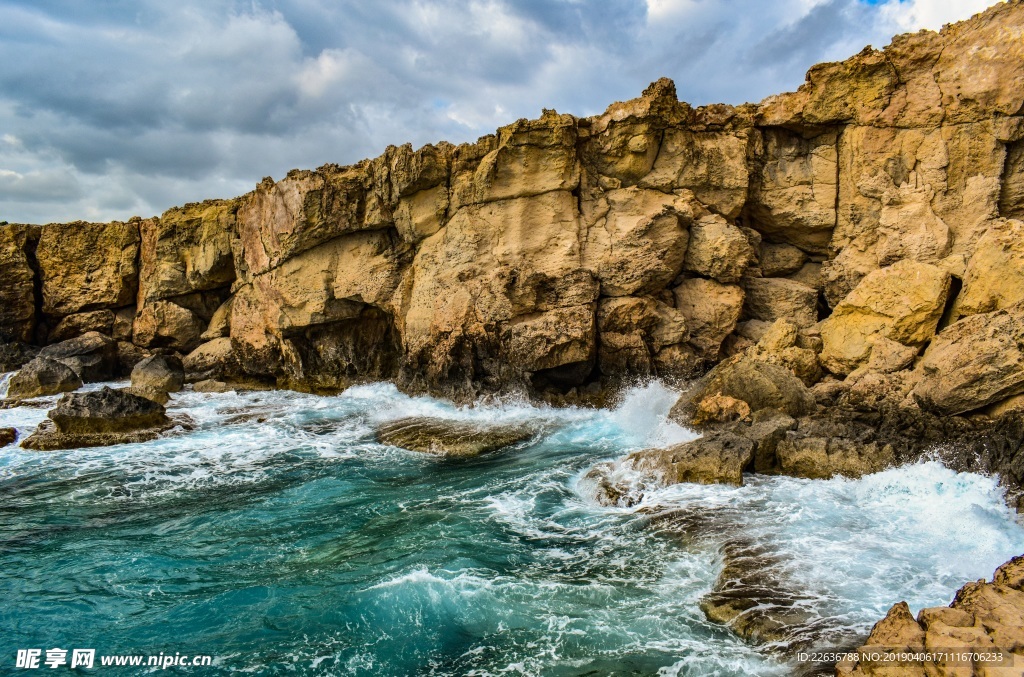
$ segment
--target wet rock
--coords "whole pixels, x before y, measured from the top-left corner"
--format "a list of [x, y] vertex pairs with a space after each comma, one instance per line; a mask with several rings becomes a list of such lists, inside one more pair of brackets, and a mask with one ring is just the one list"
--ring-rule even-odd
[[796, 427], [796, 420], [784, 413], [769, 409], [763, 409], [752, 416], [749, 426], [736, 427], [732, 430], [752, 441], [755, 445], [754, 459], [752, 471], [759, 473], [772, 473], [779, 471], [779, 463], [776, 452], [778, 445], [785, 437], [787, 432]]
[[816, 405], [813, 397], [805, 385], [789, 370], [781, 366], [764, 362], [741, 354], [721, 362], [696, 384], [692, 391], [673, 408], [672, 417], [685, 422], [693, 408], [706, 398], [715, 395], [722, 395], [746, 402], [752, 412], [767, 408], [778, 410], [793, 416], [801, 416], [814, 410]]
[[652, 449], [635, 452], [629, 455], [625, 461], [640, 472], [654, 475], [667, 485], [688, 482], [704, 484], [714, 484], [721, 483], [739, 485], [743, 484], [742, 474], [744, 469], [752, 464], [754, 456], [754, 443], [744, 437], [725, 431], [711, 431], [698, 439], [663, 449]]
[[135, 365], [131, 373], [132, 388], [145, 387], [168, 393], [177, 392], [181, 390], [184, 384], [185, 373], [182, 362], [178, 357], [167, 355], [156, 355], [145, 358]]
[[126, 390], [134, 395], [140, 396], [162, 405], [166, 406], [170, 400], [170, 396], [166, 390], [147, 385], [133, 385]]
[[83, 393], [66, 394], [48, 414], [49, 420], [42, 423], [21, 445], [25, 449], [48, 450], [100, 446], [150, 440], [176, 424], [166, 414], [163, 406], [149, 399], [124, 391], [105, 387], [101, 390]]
[[377, 438], [381, 443], [416, 451], [451, 457], [471, 457], [513, 445], [531, 438], [536, 432], [535, 428], [523, 425], [491, 425], [424, 417], [412, 417], [397, 420], [380, 426], [377, 431]]
[[234, 387], [224, 382], [212, 379], [205, 379], [193, 383], [192, 388], [194, 392], [202, 392], [221, 393], [235, 391]]
[[878, 442], [861, 443], [850, 439], [809, 436], [805, 436], [799, 431], [790, 431], [777, 445], [775, 451], [781, 473], [785, 475], [815, 479], [826, 479], [839, 475], [856, 478], [892, 467], [896, 461], [892, 447]]
[[76, 390], [82, 386], [83, 382], [76, 372], [62, 362], [45, 357], [37, 357], [22, 367], [9, 381], [7, 397], [13, 399], [25, 399], [62, 393]]
[[4, 447], [14, 443], [18, 439], [18, 434], [15, 428], [5, 427], [0, 429], [0, 447]]
[[115, 378], [118, 370], [118, 343], [108, 336], [97, 332], [89, 332], [78, 337], [45, 347], [40, 351], [39, 356], [49, 358], [63, 363], [76, 372], [85, 383], [106, 381]]
[[[860, 659], [851, 658], [836, 665], [836, 675], [840, 677], [879, 677], [893, 675], [950, 676], [966, 674], [999, 675], [1020, 674], [1019, 664], [1024, 658], [1024, 556], [1018, 556], [997, 568], [990, 583], [983, 580], [967, 584], [960, 589], [949, 606], [922, 609], [915, 620], [906, 602], [896, 603], [884, 618], [875, 624], [865, 644], [858, 649]], [[994, 661], [947, 661], [940, 655], [951, 651], [985, 654], [1002, 653], [1002, 659]], [[929, 648], [933, 656], [928, 659], [901, 662], [873, 660], [874, 656], [894, 652], [928, 653]]]
[[631, 507], [638, 504], [642, 500], [648, 483], [644, 479], [633, 472], [631, 464], [617, 462], [596, 463], [580, 480], [579, 485], [581, 492], [592, 497], [600, 505], [611, 507]]
[[940, 414], [950, 415], [970, 411], [1024, 392], [1024, 305], [1018, 305], [1008, 309], [968, 316], [949, 326], [934, 338], [916, 368], [922, 378], [912, 393], [922, 407]]

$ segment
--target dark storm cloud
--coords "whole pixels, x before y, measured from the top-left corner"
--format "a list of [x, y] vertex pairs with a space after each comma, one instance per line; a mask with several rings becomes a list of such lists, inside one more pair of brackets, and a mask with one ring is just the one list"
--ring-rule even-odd
[[715, 101], [738, 103], [796, 87], [812, 62], [846, 56], [870, 41], [881, 45], [911, 8], [928, 4], [934, 12], [939, 0], [909, 0], [877, 7], [854, 0], [729, 0], [377, 0], [199, 0], [159, 1], [0, 0], [0, 220], [108, 219], [155, 213], [185, 201], [244, 193], [265, 174], [280, 177], [291, 167], [353, 161], [380, 153], [388, 143], [471, 140], [517, 118], [538, 115], [542, 106], [582, 115], [598, 113], [611, 101], [633, 97], [658, 76], [674, 77], [681, 97], [697, 104]]

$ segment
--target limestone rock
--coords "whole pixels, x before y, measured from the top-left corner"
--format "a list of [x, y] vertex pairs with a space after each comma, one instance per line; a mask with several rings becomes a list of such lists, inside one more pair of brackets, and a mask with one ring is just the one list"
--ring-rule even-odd
[[451, 457], [471, 457], [513, 445], [531, 438], [536, 432], [532, 427], [520, 425], [484, 425], [468, 422], [422, 417], [395, 420], [378, 428], [377, 437], [381, 443], [416, 451]]
[[717, 360], [723, 341], [735, 328], [743, 307], [744, 292], [740, 287], [733, 285], [724, 285], [712, 280], [695, 278], [683, 280], [673, 291], [676, 309], [682, 314], [689, 332], [688, 342], [695, 348], [699, 356], [707, 360]]
[[973, 314], [989, 312], [1009, 307], [1024, 301], [1024, 221], [1008, 220], [994, 223], [990, 230], [980, 238], [968, 263], [963, 282], [963, 288], [953, 307], [951, 315], [953, 319]]
[[668, 484], [690, 482], [704, 484], [724, 483], [742, 485], [742, 471], [753, 462], [754, 444], [744, 437], [723, 431], [712, 431], [695, 440], [663, 449], [653, 449], [635, 452], [626, 458], [639, 472], [653, 474]]
[[[859, 656], [843, 661], [836, 666], [836, 674], [842, 677], [879, 677], [898, 674], [950, 676], [964, 674], [1002, 675], [1019, 672], [1019, 661], [1024, 659], [1024, 556], [1017, 556], [996, 569], [991, 582], [983, 580], [965, 584], [957, 593], [949, 606], [922, 609], [915, 620], [906, 602], [896, 603], [884, 618], [875, 624], [865, 644], [858, 649]], [[910, 652], [927, 653], [925, 648], [933, 650], [933, 659], [902, 663], [872, 659], [890, 652]], [[945, 661], [941, 655], [942, 651], [987, 654], [1003, 654], [990, 661]]]
[[0, 429], [0, 448], [13, 444], [18, 438], [18, 433], [15, 428], [5, 427]]
[[745, 296], [744, 311], [749, 318], [772, 322], [779, 319], [787, 319], [801, 327], [809, 327], [818, 321], [817, 309], [818, 291], [794, 280], [782, 278], [749, 278], [744, 281]]
[[207, 328], [200, 337], [204, 341], [208, 341], [229, 336], [230, 332], [231, 316], [233, 301], [233, 297], [231, 297], [217, 308], [212, 317]]
[[599, 337], [599, 364], [604, 375], [648, 374], [655, 372], [655, 357], [663, 348], [683, 342], [687, 336], [685, 320], [680, 312], [672, 307], [648, 297], [614, 297], [603, 299], [598, 307], [597, 318]]
[[113, 311], [106, 309], [73, 314], [62, 318], [53, 329], [49, 332], [48, 341], [54, 343], [78, 337], [86, 333], [93, 331], [112, 336], [115, 319], [115, 315]]
[[126, 390], [130, 393], [147, 399], [164, 406], [168, 404], [170, 400], [170, 396], [166, 390], [147, 385], [133, 385]]
[[918, 348], [933, 336], [944, 308], [950, 285], [950, 276], [938, 267], [903, 259], [894, 265], [872, 272], [834, 310], [832, 314], [821, 326], [823, 349], [819, 359], [834, 373], [846, 374], [868, 360], [872, 351], [873, 338], [880, 337]]
[[233, 386], [221, 381], [213, 379], [204, 379], [194, 383], [192, 387], [195, 392], [201, 392], [220, 393], [231, 392], [235, 390]]
[[812, 349], [799, 347], [800, 332], [797, 325], [784, 318], [776, 321], [765, 329], [758, 341], [748, 352], [751, 357], [761, 361], [786, 367], [806, 385], [811, 386], [821, 379], [822, 375], [816, 352]]
[[713, 395], [702, 400], [697, 405], [692, 420], [692, 424], [698, 427], [708, 423], [720, 423], [744, 419], [750, 415], [750, 407], [746, 402], [722, 395]]
[[98, 332], [88, 332], [80, 336], [45, 347], [40, 351], [39, 356], [49, 358], [63, 363], [76, 372], [85, 383], [111, 380], [118, 374], [118, 344], [112, 338]]
[[763, 277], [783, 277], [793, 275], [802, 269], [807, 259], [806, 253], [793, 245], [781, 244], [770, 244], [766, 243], [761, 246], [758, 258]]
[[39, 348], [17, 341], [9, 343], [4, 343], [0, 342], [0, 373], [15, 371], [34, 358], [39, 353]]
[[48, 414], [49, 421], [44, 421], [35, 432], [23, 441], [21, 446], [27, 449], [46, 450], [109, 445], [153, 439], [161, 432], [173, 426], [173, 421], [167, 417], [163, 406], [151, 400], [120, 390], [105, 387], [101, 390], [83, 393], [66, 394]]
[[62, 362], [45, 357], [37, 357], [23, 366], [9, 381], [7, 397], [11, 399], [25, 399], [68, 392], [76, 390], [83, 385], [82, 380], [76, 372]]
[[45, 314], [60, 316], [106, 308], [114, 308], [129, 305], [134, 301], [138, 285], [138, 271], [139, 231], [138, 222], [121, 223], [115, 221], [107, 224], [78, 222], [65, 224], [51, 224], [42, 228], [36, 253], [41, 279], [42, 310]]
[[713, 395], [722, 395], [746, 402], [752, 412], [767, 408], [774, 409], [793, 416], [800, 416], [815, 410], [814, 400], [807, 388], [790, 370], [780, 366], [763, 362], [745, 355], [739, 355], [721, 362], [697, 383], [691, 395], [691, 402], [695, 404]]
[[191, 381], [197, 381], [223, 377], [232, 375], [238, 368], [231, 338], [224, 337], [212, 340], [201, 345], [186, 356], [182, 362], [187, 379]]
[[739, 281], [754, 256], [753, 249], [739, 228], [727, 222], [719, 215], [710, 215], [699, 220], [691, 226], [689, 241], [684, 262], [684, 270], [725, 283], [734, 283]]
[[145, 387], [169, 393], [180, 391], [183, 387], [185, 374], [182, 361], [176, 357], [167, 355], [155, 355], [144, 359], [135, 365], [131, 373], [132, 388]]
[[895, 459], [892, 448], [875, 442], [863, 444], [849, 439], [809, 436], [804, 438], [799, 431], [791, 431], [776, 445], [775, 452], [781, 473], [790, 476], [818, 479], [826, 479], [838, 475], [856, 478], [883, 470], [894, 465]]
[[157, 300], [143, 307], [135, 318], [133, 329], [133, 342], [140, 346], [150, 348], [169, 348], [186, 353], [194, 349], [201, 343], [205, 325], [195, 313], [171, 301]]
[[912, 393], [923, 408], [947, 415], [970, 411], [1024, 392], [1024, 306], [1019, 305], [1009, 309], [968, 316], [947, 327], [934, 338], [916, 368], [922, 379]]
[[228, 286], [235, 280], [235, 271], [231, 242], [239, 200], [214, 200], [170, 209], [159, 218], [142, 221], [140, 225], [141, 242], [140, 253], [140, 305], [144, 307], [152, 301]]
[[37, 320], [34, 286], [34, 274], [28, 252], [38, 237], [38, 228], [30, 226], [13, 224], [0, 226], [0, 279], [3, 283], [0, 287], [0, 341], [31, 341]]

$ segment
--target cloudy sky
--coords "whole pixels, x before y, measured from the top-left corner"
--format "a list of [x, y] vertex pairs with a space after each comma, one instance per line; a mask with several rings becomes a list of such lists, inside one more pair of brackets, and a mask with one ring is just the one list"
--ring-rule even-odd
[[312, 168], [327, 162], [348, 163], [379, 154], [388, 144], [470, 141], [518, 118], [538, 116], [543, 106], [583, 116], [601, 112], [610, 102], [631, 98], [659, 76], [673, 77], [681, 98], [692, 103], [757, 101], [770, 94], [795, 89], [812, 63], [845, 58], [868, 44], [883, 46], [894, 33], [940, 26], [980, 11], [993, 0], [423, 0], [0, 0], [0, 221], [36, 222], [125, 219], [133, 215], [149, 216], [186, 201], [245, 194], [265, 175], [279, 179], [292, 167]]

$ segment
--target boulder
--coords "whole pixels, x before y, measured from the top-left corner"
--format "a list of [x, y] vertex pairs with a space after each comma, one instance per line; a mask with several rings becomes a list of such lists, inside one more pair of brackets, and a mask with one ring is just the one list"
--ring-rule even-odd
[[0, 428], [0, 448], [13, 444], [18, 439], [18, 431], [14, 428], [8, 427]]
[[537, 433], [532, 427], [519, 424], [509, 425], [491, 425], [424, 417], [411, 417], [390, 422], [379, 427], [377, 431], [377, 440], [382, 443], [411, 450], [449, 457], [471, 457], [513, 445], [531, 438]]
[[187, 353], [199, 346], [202, 341], [201, 337], [207, 325], [194, 312], [171, 301], [157, 300], [143, 306], [136, 316], [133, 327], [133, 343], [146, 348], [169, 348], [183, 353]]
[[175, 424], [166, 414], [163, 406], [149, 399], [124, 391], [105, 387], [98, 391], [63, 395], [55, 408], [48, 413], [48, 420], [40, 424], [36, 431], [22, 442], [22, 447], [35, 450], [49, 450], [98, 446], [151, 440]]
[[599, 344], [599, 365], [603, 375], [649, 374], [655, 371], [655, 357], [663, 348], [683, 342], [687, 336], [685, 319], [678, 310], [660, 301], [647, 297], [615, 297], [602, 299], [598, 306], [597, 317]]
[[779, 365], [788, 368], [807, 386], [812, 386], [820, 380], [822, 375], [816, 352], [812, 349], [799, 347], [800, 335], [799, 327], [784, 318], [773, 323], [763, 332], [755, 345], [749, 349], [749, 355], [753, 358], [767, 363]]
[[908, 346], [919, 348], [934, 335], [945, 305], [950, 286], [950, 274], [936, 266], [909, 260], [902, 260], [888, 267], [874, 271], [866, 276], [848, 296], [841, 301], [821, 326], [823, 349], [819, 357], [824, 365], [835, 374], [848, 374], [870, 358], [875, 337], [881, 337]]
[[805, 385], [785, 367], [760, 361], [749, 356], [740, 354], [721, 362], [697, 382], [693, 390], [673, 408], [673, 417], [686, 419], [686, 412], [706, 398], [716, 395], [722, 395], [746, 402], [752, 412], [767, 408], [777, 410], [792, 416], [800, 416], [813, 411], [816, 405], [813, 397]]
[[740, 280], [754, 256], [753, 249], [741, 230], [718, 215], [710, 215], [700, 219], [690, 227], [690, 237], [685, 256], [683, 270], [724, 283], [734, 283]]
[[764, 277], [784, 277], [796, 274], [802, 269], [807, 259], [807, 255], [797, 247], [786, 244], [775, 244], [765, 243], [761, 246], [758, 258], [760, 269]]
[[947, 327], [934, 338], [915, 369], [922, 378], [912, 393], [921, 407], [940, 414], [951, 415], [974, 410], [1024, 392], [1024, 305], [1018, 305], [1008, 309], [968, 316]]
[[[1019, 662], [1024, 659], [1024, 555], [1010, 559], [996, 570], [990, 583], [984, 580], [968, 583], [959, 590], [949, 606], [922, 609], [915, 620], [906, 602], [899, 602], [892, 607], [884, 618], [874, 625], [865, 643], [852, 655], [836, 665], [836, 675], [840, 677], [882, 677], [890, 675], [954, 675], [965, 674], [1006, 675], [1019, 674]], [[942, 650], [991, 655], [992, 660], [948, 661], [941, 655]], [[919, 660], [898, 662], [879, 658], [893, 652], [919, 653]]]
[[200, 337], [204, 341], [210, 341], [215, 339], [229, 336], [230, 332], [231, 315], [233, 303], [233, 297], [230, 297], [216, 309], [212, 317], [207, 328]]
[[83, 386], [83, 381], [76, 372], [62, 362], [45, 357], [37, 357], [22, 367], [9, 381], [7, 397], [11, 399], [25, 399], [62, 393], [76, 390]]
[[220, 393], [231, 392], [235, 390], [233, 386], [221, 381], [210, 379], [205, 379], [194, 382], [192, 386], [193, 391], [198, 392], [203, 392]]
[[93, 331], [112, 336], [115, 319], [115, 315], [113, 311], [106, 309], [73, 314], [62, 318], [50, 332], [47, 338], [48, 342], [54, 343], [74, 338]]
[[131, 394], [146, 398], [161, 405], [166, 406], [170, 401], [170, 396], [167, 391], [148, 385], [133, 385], [126, 390]]
[[786, 278], [749, 278], [744, 281], [745, 296], [744, 313], [748, 318], [772, 322], [779, 319], [786, 319], [801, 327], [809, 327], [818, 321], [817, 307], [818, 301], [818, 293], [816, 289]]
[[118, 343], [108, 336], [97, 332], [88, 332], [78, 337], [45, 347], [40, 351], [39, 356], [48, 358], [62, 362], [76, 372], [84, 383], [107, 381], [114, 379], [118, 371]]
[[187, 355], [182, 361], [187, 380], [193, 381], [230, 376], [238, 370], [238, 366], [231, 338], [223, 337], [202, 344]]
[[754, 456], [754, 443], [744, 437], [725, 431], [712, 431], [697, 439], [663, 449], [650, 449], [632, 453], [626, 459], [637, 471], [655, 476], [666, 484], [689, 482], [704, 484], [715, 484], [719, 483], [739, 485], [743, 484], [742, 476], [743, 470], [752, 464]]
[[743, 307], [744, 292], [739, 286], [722, 284], [712, 280], [694, 278], [683, 280], [673, 291], [676, 308], [682, 315], [689, 333], [688, 342], [696, 351], [698, 356], [709, 361], [717, 360], [724, 340], [735, 329]]
[[143, 359], [135, 365], [131, 373], [132, 388], [146, 387], [167, 393], [177, 392], [181, 390], [184, 384], [185, 371], [182, 362], [178, 357], [167, 355], [155, 355]]
[[891, 446], [875, 442], [864, 443], [844, 438], [804, 436], [803, 431], [789, 431], [776, 445], [775, 452], [780, 473], [790, 476], [817, 479], [827, 479], [838, 475], [855, 478], [887, 469], [895, 464], [895, 456]]
[[750, 407], [746, 402], [722, 395], [713, 395], [700, 401], [697, 405], [691, 423], [698, 427], [711, 423], [722, 423], [744, 419], [750, 416]]

